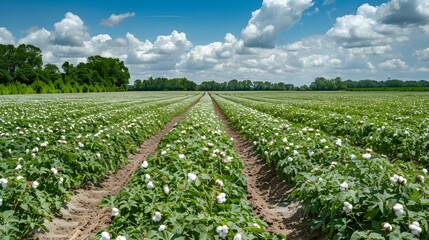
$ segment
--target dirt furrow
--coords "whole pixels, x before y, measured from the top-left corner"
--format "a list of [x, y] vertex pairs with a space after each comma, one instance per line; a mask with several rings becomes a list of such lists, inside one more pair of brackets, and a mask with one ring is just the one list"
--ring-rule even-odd
[[216, 114], [221, 121], [225, 124], [227, 135], [234, 139], [234, 147], [244, 165], [243, 171], [247, 180], [247, 192], [248, 202], [253, 206], [254, 214], [264, 221], [268, 224], [267, 230], [273, 233], [278, 233], [285, 234], [288, 240], [319, 240], [326, 239], [317, 232], [310, 232], [309, 220], [304, 218], [304, 212], [299, 202], [295, 201], [286, 201], [285, 198], [292, 192], [292, 185], [283, 179], [277, 176], [274, 168], [267, 165], [264, 160], [258, 157], [257, 153], [253, 151], [253, 143], [242, 138], [240, 134], [231, 127], [227, 119], [220, 110], [216, 103], [213, 101]]
[[128, 164], [121, 169], [114, 173], [109, 174], [101, 183], [96, 186], [91, 186], [76, 190], [65, 208], [61, 210], [62, 214], [62, 218], [53, 217], [52, 222], [45, 221], [49, 232], [38, 232], [30, 239], [49, 240], [77, 240], [84, 239], [95, 236], [96, 232], [102, 228], [108, 226], [111, 222], [111, 209], [107, 207], [101, 208], [98, 205], [103, 198], [115, 195], [119, 192], [122, 187], [126, 186], [132, 175], [151, 154], [155, 153], [158, 145], [162, 137], [168, 133], [174, 126], [179, 121], [185, 117], [192, 107], [190, 107], [187, 111], [174, 118], [159, 132], [144, 142], [139, 148], [137, 153], [128, 157]]

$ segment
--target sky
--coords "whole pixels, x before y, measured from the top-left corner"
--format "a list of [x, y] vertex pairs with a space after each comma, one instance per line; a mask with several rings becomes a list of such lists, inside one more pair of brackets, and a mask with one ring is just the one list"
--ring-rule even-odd
[[148, 77], [186, 77], [198, 83], [209, 80], [222, 81], [241, 79], [291, 83], [297, 85], [309, 84], [318, 76], [329, 78], [340, 77], [353, 80], [366, 79], [384, 80], [391, 78], [410, 80], [429, 79], [429, 0], [352, 0], [207, 0], [203, 1], [187, 0], [91, 0], [56, 1], [52, 0], [0, 0], [0, 44], [33, 44], [42, 50], [44, 64], [51, 63], [61, 66], [65, 60], [75, 64], [85, 61], [88, 56], [97, 55], [121, 59], [130, 70], [132, 83], [135, 79], [144, 79]]

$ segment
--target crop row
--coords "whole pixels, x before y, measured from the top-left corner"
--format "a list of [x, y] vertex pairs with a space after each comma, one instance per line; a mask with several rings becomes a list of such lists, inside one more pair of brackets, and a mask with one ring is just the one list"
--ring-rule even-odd
[[258, 110], [286, 120], [318, 129], [335, 136], [343, 136], [350, 140], [351, 144], [362, 147], [367, 147], [386, 155], [393, 159], [399, 159], [409, 161], [417, 161], [423, 164], [429, 164], [429, 118], [416, 118], [409, 124], [400, 120], [409, 118], [406, 116], [397, 117], [394, 119], [386, 119], [382, 113], [374, 113], [374, 111], [366, 111], [363, 115], [362, 112], [351, 109], [346, 113], [331, 113], [324, 111], [291, 106], [290, 104], [261, 102], [256, 100], [257, 98], [248, 99], [235, 96], [224, 96], [228, 99]]
[[[18, 239], [26, 235], [37, 227], [44, 228], [44, 219], [50, 219], [51, 213], [59, 210], [63, 204], [69, 197], [69, 190], [78, 187], [87, 182], [96, 182], [103, 178], [109, 171], [115, 171], [121, 166], [127, 163], [127, 154], [134, 151], [140, 143], [158, 131], [175, 116], [184, 111], [201, 96], [185, 97], [179, 95], [168, 99], [150, 101], [146, 103], [115, 107], [115, 101], [108, 105], [108, 111], [103, 105], [96, 109], [96, 114], [86, 110], [87, 103], [75, 103], [70, 101], [67, 107], [84, 112], [75, 111], [69, 112], [68, 108], [51, 102], [30, 102], [21, 106], [18, 112], [14, 105], [3, 104], [0, 134], [0, 173], [0, 239]], [[32, 109], [36, 104], [40, 108]]]
[[112, 207], [112, 224], [101, 233], [101, 239], [204, 239], [281, 239], [281, 236], [273, 236], [262, 229], [266, 224], [252, 215], [252, 208], [246, 201], [246, 179], [242, 172], [243, 166], [233, 148], [233, 140], [227, 137], [223, 124], [216, 116], [209, 97], [205, 96], [193, 108], [184, 120], [180, 121], [160, 142], [157, 152], [144, 162], [139, 170], [135, 172], [128, 186], [124, 188], [115, 196], [104, 200], [102, 205]]
[[313, 218], [312, 229], [320, 229], [332, 239], [425, 239], [429, 237], [428, 231], [429, 203], [429, 189], [426, 177], [427, 169], [417, 168], [413, 163], [398, 161], [394, 164], [390, 163], [383, 155], [379, 155], [371, 149], [362, 149], [352, 146], [347, 139], [334, 137], [318, 129], [289, 122], [285, 120], [226, 99], [214, 94], [214, 99], [231, 123], [248, 139], [254, 142], [254, 148], [268, 163], [274, 165], [279, 174], [291, 180], [295, 186], [292, 196], [298, 198], [304, 206], [308, 214]]

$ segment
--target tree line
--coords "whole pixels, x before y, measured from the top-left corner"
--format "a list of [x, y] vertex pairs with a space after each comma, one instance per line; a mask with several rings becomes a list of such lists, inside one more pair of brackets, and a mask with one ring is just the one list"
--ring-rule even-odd
[[309, 86], [311, 90], [374, 90], [429, 90], [429, 82], [425, 80], [413, 81], [406, 81], [395, 79], [388, 79], [384, 81], [379, 81], [367, 79], [354, 81], [350, 80], [343, 81], [340, 77], [338, 77], [331, 79], [327, 79], [323, 77], [317, 77]]
[[67, 61], [62, 64], [62, 72], [55, 64], [49, 64], [43, 65], [42, 52], [37, 46], [22, 44], [16, 47], [13, 45], [4, 45], [0, 44], [0, 94], [19, 94], [42, 93], [66, 93], [89, 92], [126, 91], [130, 76], [128, 69], [123, 62], [118, 59], [95, 56], [88, 57], [86, 63], [82, 62], [75, 66]]
[[128, 89], [131, 91], [195, 91], [242, 91], [263, 90], [268, 91], [272, 90], [279, 91], [296, 90], [300, 90], [300, 87], [296, 87], [292, 84], [279, 83], [245, 80], [238, 80], [234, 79], [226, 82], [205, 81], [198, 85], [194, 82], [185, 78], [174, 78], [170, 79], [161, 77], [154, 78], [150, 77], [144, 80], [137, 79], [132, 86], [131, 84]]

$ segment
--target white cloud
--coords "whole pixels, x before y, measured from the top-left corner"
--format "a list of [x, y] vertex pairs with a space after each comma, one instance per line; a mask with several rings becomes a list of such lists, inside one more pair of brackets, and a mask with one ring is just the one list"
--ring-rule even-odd
[[417, 59], [417, 60], [422, 61], [429, 61], [429, 48], [425, 48], [427, 49], [423, 49], [415, 50], [413, 54]]
[[129, 43], [127, 63], [134, 64], [146, 64], [146, 66], [152, 68], [161, 69], [174, 68], [180, 56], [187, 51], [192, 47], [192, 43], [186, 39], [186, 33], [174, 31], [170, 35], [166, 36], [158, 36], [154, 44], [147, 40], [143, 42], [137, 39], [134, 35], [127, 33], [126, 37]]
[[14, 44], [15, 42], [15, 38], [13, 34], [6, 28], [4, 27], [0, 27], [0, 44]]
[[390, 2], [380, 5], [377, 14], [378, 18], [384, 23], [388, 24], [405, 25], [415, 24], [419, 25], [429, 23], [429, 1], [425, 0], [391, 0]]
[[335, 3], [336, 0], [324, 0], [322, 4], [323, 5], [329, 5]]
[[429, 1], [411, 0], [392, 0], [379, 6], [372, 6], [366, 3], [360, 6], [357, 11], [356, 15], [348, 15], [337, 18], [335, 24], [326, 34], [333, 38], [336, 43], [344, 47], [357, 47], [380, 46], [395, 43], [399, 43], [409, 41], [409, 37], [422, 29], [425, 30], [429, 20]]
[[288, 29], [294, 25], [301, 18], [302, 12], [312, 6], [313, 4], [311, 0], [264, 0], [261, 8], [252, 13], [252, 17], [249, 21], [247, 26], [243, 29], [241, 33], [244, 43], [248, 47], [273, 48], [275, 44], [276, 37], [280, 32]]
[[197, 69], [199, 70], [204, 69], [215, 68], [217, 64], [223, 63], [231, 58], [238, 57], [237, 55], [240, 54], [250, 53], [250, 51], [245, 49], [244, 45], [242, 40], [237, 40], [235, 36], [229, 33], [224, 36], [224, 42], [215, 42], [205, 45], [200, 45], [196, 46], [186, 53], [182, 55], [181, 60], [177, 65], [178, 68]]
[[391, 59], [383, 62], [378, 65], [381, 68], [387, 70], [402, 69], [406, 69], [408, 67], [406, 63], [400, 59]]
[[29, 32], [27, 36], [19, 40], [19, 43], [36, 45], [37, 46], [42, 47], [49, 44], [50, 36], [51, 38], [51, 33], [47, 30], [43, 28], [41, 29], [34, 29], [30, 32]]
[[85, 41], [90, 39], [90, 35], [87, 31], [86, 27], [80, 17], [70, 12], [65, 14], [65, 18], [59, 22], [54, 24], [55, 30], [51, 36], [52, 43], [65, 46], [82, 46]]
[[116, 26], [117, 25], [121, 22], [127, 18], [135, 16], [135, 13], [133, 12], [127, 12], [129, 13], [117, 14], [119, 15], [113, 14], [112, 13], [108, 19], [103, 19], [100, 24], [105, 26], [112, 27]]

